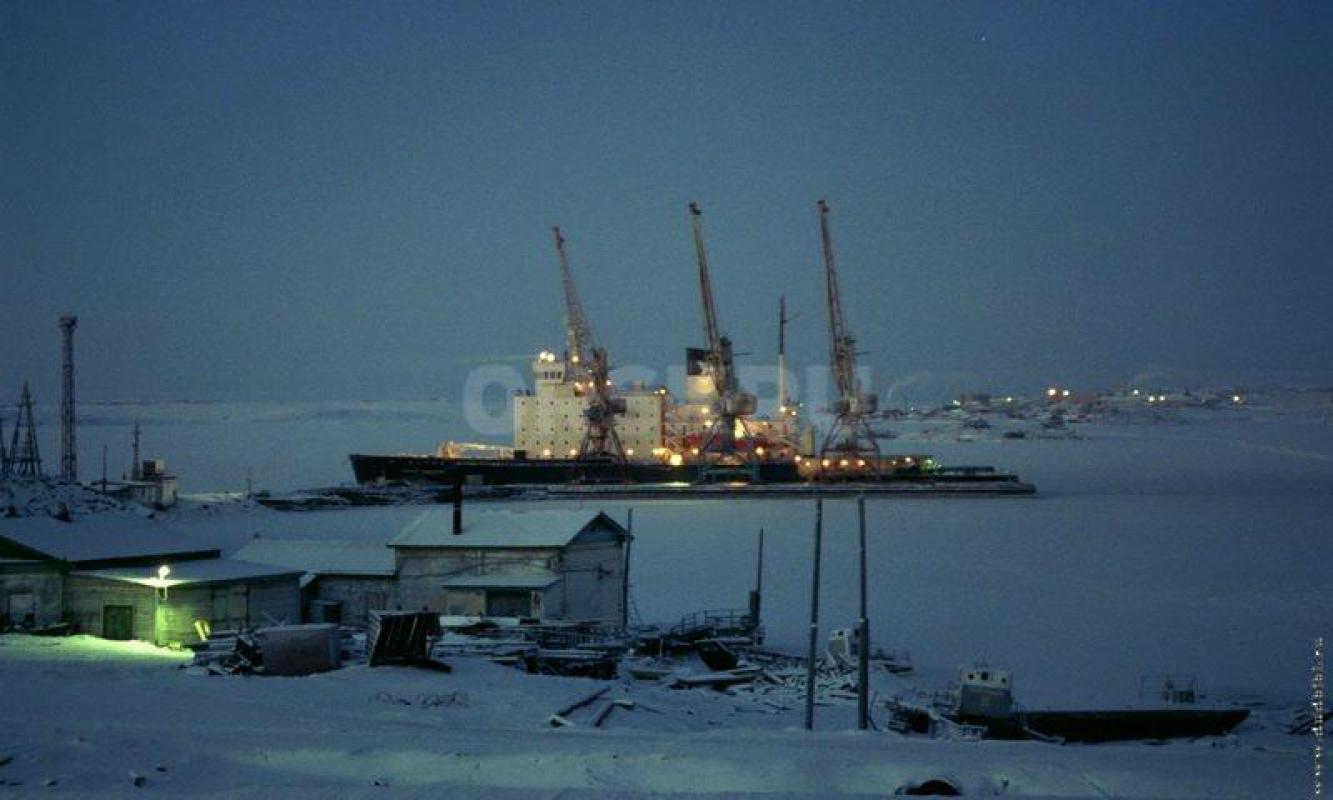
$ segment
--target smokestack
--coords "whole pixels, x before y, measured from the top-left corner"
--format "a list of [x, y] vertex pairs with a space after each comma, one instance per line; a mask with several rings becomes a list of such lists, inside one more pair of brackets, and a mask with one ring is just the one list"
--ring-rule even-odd
[[453, 498], [452, 521], [452, 535], [461, 535], [462, 531], [462, 498], [463, 478], [462, 474], [456, 467], [453, 476]]

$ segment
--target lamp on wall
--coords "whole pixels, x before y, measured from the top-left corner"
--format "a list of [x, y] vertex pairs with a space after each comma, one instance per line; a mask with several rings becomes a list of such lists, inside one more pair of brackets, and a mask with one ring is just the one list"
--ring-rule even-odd
[[157, 569], [157, 590], [159, 598], [162, 600], [167, 600], [167, 579], [170, 574], [171, 570], [168, 565], [164, 564]]

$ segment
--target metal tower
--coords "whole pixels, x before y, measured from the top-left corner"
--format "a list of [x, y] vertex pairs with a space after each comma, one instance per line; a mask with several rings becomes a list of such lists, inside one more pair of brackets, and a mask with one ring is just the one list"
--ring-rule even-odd
[[20, 399], [18, 415], [11, 442], [9, 463], [11, 476], [35, 478], [42, 476], [42, 468], [36, 435], [36, 429], [29, 386], [25, 380]]
[[862, 392], [856, 375], [855, 358], [855, 339], [847, 332], [842, 312], [828, 216], [829, 206], [821, 199], [818, 206], [829, 318], [831, 366], [838, 392], [838, 396], [832, 408], [835, 418], [821, 448], [821, 462], [825, 473], [844, 474], [857, 472], [878, 474], [880, 456], [877, 443], [869, 427], [868, 418], [877, 409], [877, 395]]
[[78, 482], [77, 469], [75, 395], [75, 377], [73, 335], [77, 324], [77, 317], [72, 315], [63, 315], [59, 322], [62, 333], [63, 343], [61, 408], [61, 462], [60, 481], [68, 483]]
[[752, 450], [748, 448], [743, 451], [737, 448], [737, 428], [743, 440], [751, 437], [743, 419], [756, 411], [755, 395], [741, 391], [735, 368], [731, 340], [721, 334], [713, 296], [706, 252], [702, 232], [701, 211], [697, 203], [688, 204], [698, 267], [705, 337], [707, 341], [707, 362], [717, 395], [714, 421], [700, 446], [700, 455], [711, 462], [702, 476], [707, 481], [715, 478], [756, 477], [757, 471]]

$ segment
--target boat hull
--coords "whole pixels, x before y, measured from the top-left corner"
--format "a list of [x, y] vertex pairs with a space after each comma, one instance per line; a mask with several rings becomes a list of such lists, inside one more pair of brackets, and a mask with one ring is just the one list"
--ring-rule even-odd
[[[754, 486], [738, 486], [730, 480], [719, 485], [704, 465], [632, 462], [627, 464], [569, 459], [450, 458], [420, 455], [377, 455], [351, 454], [350, 460], [357, 483], [364, 485], [451, 485], [458, 474], [466, 486], [517, 487], [529, 486], [564, 487], [563, 491], [590, 493], [639, 492], [680, 493], [683, 489], [729, 491], [752, 489], [772, 494], [788, 489], [799, 491], [814, 486], [801, 475], [797, 465], [789, 462], [766, 462], [757, 464], [749, 482]], [[982, 493], [1031, 494], [1035, 489], [1010, 474], [971, 470], [947, 471], [890, 473], [871, 483], [818, 484], [823, 488], [856, 491], [871, 487], [913, 493]]]

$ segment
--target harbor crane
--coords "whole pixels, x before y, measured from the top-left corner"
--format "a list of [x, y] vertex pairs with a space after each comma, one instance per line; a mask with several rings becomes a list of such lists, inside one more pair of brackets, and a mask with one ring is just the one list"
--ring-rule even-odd
[[[625, 414], [627, 407], [625, 399], [616, 395], [610, 377], [609, 361], [605, 349], [595, 344], [591, 329], [578, 297], [565, 248], [565, 240], [559, 227], [555, 225], [553, 232], [561, 273], [566, 305], [566, 380], [572, 380], [576, 391], [588, 399], [583, 413], [585, 428], [578, 455], [579, 462], [610, 461], [623, 466], [626, 458], [623, 446], [616, 429], [616, 416]], [[587, 470], [576, 470], [575, 481], [589, 478]]]
[[714, 301], [702, 229], [702, 213], [697, 203], [691, 201], [689, 208], [698, 267], [705, 337], [707, 345], [706, 362], [717, 396], [713, 406], [714, 419], [700, 446], [700, 456], [709, 464], [700, 476], [705, 480], [752, 479], [758, 475], [753, 450], [748, 445], [744, 451], [738, 448], [738, 432], [743, 440], [751, 438], [744, 418], [755, 413], [757, 403], [754, 395], [742, 391], [737, 378], [731, 340], [721, 334]]
[[832, 369], [838, 395], [832, 407], [834, 419], [820, 449], [821, 473], [826, 477], [867, 472], [878, 476], [880, 463], [880, 453], [867, 419], [877, 411], [878, 398], [876, 394], [862, 391], [856, 372], [855, 357], [855, 340], [847, 331], [842, 309], [831, 235], [828, 221], [829, 205], [822, 199], [817, 202], [820, 223], [823, 263], [826, 281]]

